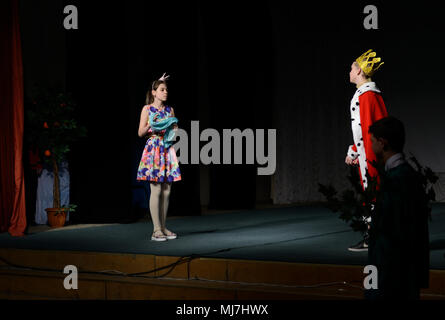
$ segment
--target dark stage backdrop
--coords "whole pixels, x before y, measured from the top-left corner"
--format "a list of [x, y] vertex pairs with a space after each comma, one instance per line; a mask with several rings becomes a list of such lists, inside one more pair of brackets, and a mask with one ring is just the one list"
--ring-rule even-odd
[[[142, 212], [136, 207], [148, 208], [149, 183], [136, 181], [136, 172], [145, 143], [144, 139], [137, 137], [140, 113], [145, 103], [145, 96], [151, 81], [157, 79], [165, 72], [171, 74], [169, 104], [173, 106], [184, 130], [191, 119], [197, 119], [197, 46], [196, 7], [179, 3], [173, 9], [169, 3], [129, 2], [113, 5], [88, 1], [77, 1], [80, 18], [78, 31], [67, 32], [68, 53], [67, 72], [67, 89], [76, 92], [80, 106], [80, 115], [89, 129], [88, 139], [73, 149], [72, 184], [75, 189], [72, 197], [89, 210], [88, 218], [97, 217], [101, 220], [106, 216], [112, 219], [136, 216]], [[198, 166], [181, 166], [183, 181], [174, 184], [169, 209], [170, 215], [200, 215]]]
[[[441, 22], [439, 9], [429, 6], [392, 7], [379, 5], [379, 30], [363, 30], [364, 3], [317, 5], [271, 1], [241, 2], [196, 2], [128, 1], [122, 2], [54, 0], [54, 6], [38, 6], [36, 2], [22, 0], [21, 4], [26, 88], [34, 81], [67, 88], [77, 98], [79, 120], [89, 128], [88, 138], [74, 146], [70, 155], [71, 183], [71, 202], [79, 205], [79, 220], [100, 221], [131, 218], [139, 214], [135, 207], [147, 207], [146, 184], [136, 182], [136, 171], [145, 142], [137, 136], [140, 113], [150, 82], [166, 72], [172, 76], [169, 82], [169, 104], [173, 106], [181, 128], [190, 132], [191, 120], [200, 120], [200, 130], [215, 128], [222, 134], [222, 129], [273, 128], [277, 129], [277, 167], [274, 176], [257, 176], [255, 165], [211, 165], [181, 164], [183, 181], [173, 184], [170, 206], [170, 215], [198, 215], [202, 206], [215, 209], [253, 208], [257, 203], [303, 203], [323, 200], [317, 189], [317, 182], [331, 183], [340, 188], [346, 187], [347, 168], [343, 161], [352, 138], [349, 117], [349, 103], [356, 88], [348, 82], [350, 63], [370, 47], [383, 57], [385, 64], [374, 79], [382, 91], [389, 112], [405, 122], [407, 130], [407, 151], [412, 151], [421, 162], [437, 172], [445, 172], [445, 155], [441, 142], [445, 140], [443, 127], [444, 65], [440, 63], [443, 44], [439, 39], [445, 28]], [[79, 11], [79, 30], [63, 30], [63, 5], [75, 4]]]
[[438, 63], [435, 57], [443, 51], [445, 45], [439, 39], [445, 28], [440, 18], [440, 8], [425, 4], [417, 6], [399, 5], [379, 5], [379, 30], [364, 30], [363, 25], [363, 3], [356, 3], [342, 7], [334, 3], [301, 7], [291, 4], [271, 5], [274, 21], [275, 76], [273, 81], [276, 87], [274, 101], [275, 126], [279, 129], [279, 140], [287, 142], [278, 145], [278, 163], [274, 181], [274, 191], [273, 198], [275, 203], [286, 203], [324, 200], [318, 189], [317, 182], [331, 183], [341, 189], [349, 185], [346, 181], [347, 169], [344, 161], [348, 145], [352, 143], [349, 108], [350, 101], [356, 88], [348, 82], [351, 62], [362, 53], [372, 47], [386, 62], [373, 79], [381, 89], [389, 114], [398, 117], [405, 123], [407, 135], [406, 153], [412, 152], [422, 164], [441, 174], [441, 180], [437, 186], [438, 199], [444, 200], [445, 150], [441, 142], [445, 139], [444, 121], [445, 117], [444, 98], [444, 64]]

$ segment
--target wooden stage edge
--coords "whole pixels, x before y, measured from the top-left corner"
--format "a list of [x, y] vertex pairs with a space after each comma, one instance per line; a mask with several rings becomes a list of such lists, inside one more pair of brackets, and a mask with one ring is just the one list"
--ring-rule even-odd
[[[74, 251], [38, 250], [0, 248], [0, 258], [16, 266], [15, 268], [0, 260], [0, 299], [49, 299], [144, 300], [310, 300], [350, 300], [363, 299], [364, 266], [298, 263], [197, 257], [193, 259], [185, 259], [180, 257], [137, 254]], [[445, 270], [430, 270], [430, 287], [422, 291], [422, 299], [436, 299], [445, 300]], [[69, 275], [62, 272], [67, 265], [77, 266], [78, 274], [78, 290], [64, 288], [64, 279]], [[128, 275], [156, 270], [154, 272], [137, 275]], [[19, 265], [29, 269], [18, 268]]]

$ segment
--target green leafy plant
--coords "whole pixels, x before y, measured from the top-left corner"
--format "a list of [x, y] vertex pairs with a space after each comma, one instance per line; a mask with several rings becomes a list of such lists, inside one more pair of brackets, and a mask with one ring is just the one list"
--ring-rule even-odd
[[70, 205], [60, 207], [60, 211], [59, 209], [55, 214], [55, 216], [56, 216], [64, 211], [68, 213], [72, 213], [76, 211], [77, 205], [73, 204], [68, 204]]
[[30, 96], [25, 102], [25, 137], [26, 141], [31, 148], [38, 151], [37, 153], [42, 163], [46, 163], [53, 167], [54, 178], [53, 195], [53, 208], [60, 208], [60, 197], [59, 168], [60, 163], [65, 159], [72, 143], [86, 136], [87, 130], [85, 127], [78, 124], [74, 116], [76, 104], [73, 99], [70, 93], [59, 92], [49, 89], [34, 87]]
[[[353, 230], [364, 233], [367, 229], [366, 219], [371, 216], [372, 209], [375, 205], [378, 193], [377, 187], [378, 181], [376, 177], [370, 177], [368, 170], [366, 172], [366, 178], [368, 182], [367, 188], [363, 190], [360, 180], [360, 176], [356, 167], [350, 167], [350, 173], [347, 177], [353, 188], [345, 190], [340, 193], [331, 185], [325, 185], [318, 183], [320, 192], [326, 197], [326, 207], [332, 211], [339, 214], [340, 219], [348, 223]], [[438, 180], [437, 175], [428, 167], [422, 167], [412, 153], [408, 161], [414, 163], [414, 167], [422, 179], [422, 184], [428, 199], [429, 211], [428, 213], [431, 221], [431, 202], [435, 201], [435, 194], [433, 186]], [[385, 169], [374, 161], [370, 163], [380, 172]]]
[[436, 201], [436, 196], [435, 192], [433, 188], [434, 184], [440, 179], [429, 167], [422, 166], [411, 152], [409, 159], [414, 165], [414, 167], [421, 177], [422, 185], [425, 191], [426, 197], [428, 201], [428, 211], [429, 219], [432, 220], [431, 214], [432, 210], [432, 202]]
[[375, 204], [376, 194], [376, 189], [377, 181], [366, 172], [366, 178], [368, 182], [368, 186], [364, 191], [360, 182], [360, 177], [356, 167], [350, 167], [350, 172], [347, 178], [352, 186], [352, 189], [347, 189], [340, 193], [331, 185], [324, 185], [319, 183], [319, 191], [327, 198], [326, 207], [330, 209], [331, 211], [340, 213], [339, 218], [349, 224], [354, 231], [365, 232], [367, 229], [366, 218], [370, 217], [372, 208]]

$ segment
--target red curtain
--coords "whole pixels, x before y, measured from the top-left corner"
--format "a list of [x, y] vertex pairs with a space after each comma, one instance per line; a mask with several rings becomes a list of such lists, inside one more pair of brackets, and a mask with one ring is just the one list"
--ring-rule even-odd
[[22, 158], [24, 119], [23, 72], [20, 35], [18, 5], [18, 0], [0, 0], [0, 128], [1, 132], [0, 137], [0, 232], [8, 232], [13, 236], [23, 236], [26, 225], [25, 191], [24, 184], [24, 172]]

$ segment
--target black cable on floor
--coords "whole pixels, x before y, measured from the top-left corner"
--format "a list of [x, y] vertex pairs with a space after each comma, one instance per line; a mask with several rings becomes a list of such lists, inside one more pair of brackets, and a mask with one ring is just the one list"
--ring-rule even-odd
[[[139, 276], [144, 274], [148, 274], [152, 273], [169, 268], [171, 269], [167, 273], [157, 276], [141, 276], [145, 278], [159, 278], [164, 277], [172, 272], [176, 266], [193, 260], [198, 258], [211, 256], [212, 255], [237, 249], [241, 249], [246, 248], [257, 246], [262, 246], [272, 244], [287, 242], [298, 240], [304, 240], [317, 237], [334, 234], [348, 232], [351, 230], [347, 229], [349, 230], [345, 230], [315, 235], [304, 237], [266, 243], [250, 245], [228, 248], [222, 249], [212, 252], [201, 254], [193, 254], [185, 256], [180, 257], [177, 261], [171, 264], [158, 268], [147, 271], [129, 274], [116, 270], [119, 274], [107, 272], [93, 271], [78, 271], [79, 273], [88, 274], [114, 275], [135, 276]], [[0, 260], [13, 267], [25, 269], [38, 271], [57, 272], [61, 273], [61, 270], [42, 268], [22, 266], [13, 264], [1, 257], [0, 256]]]

